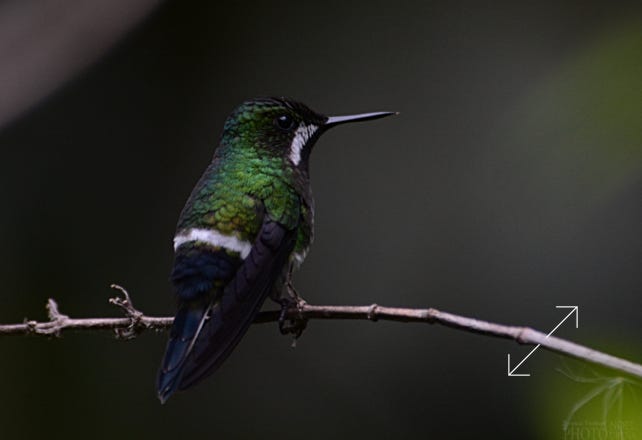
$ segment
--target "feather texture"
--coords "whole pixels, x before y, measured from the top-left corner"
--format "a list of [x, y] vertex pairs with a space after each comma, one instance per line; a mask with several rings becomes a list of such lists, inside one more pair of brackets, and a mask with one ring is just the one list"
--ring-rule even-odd
[[[214, 372], [225, 360], [246, 332], [285, 267], [296, 242], [296, 230], [288, 229], [279, 223], [266, 218], [251, 251], [229, 278], [224, 271], [215, 272], [211, 267], [219, 267], [211, 262], [225, 259], [220, 252], [214, 253], [207, 258], [188, 257], [178, 258], [176, 267], [184, 267], [175, 278], [179, 295], [180, 303], [157, 382], [159, 397], [163, 403], [175, 391], [189, 388]], [[195, 292], [193, 285], [213, 287], [216, 293], [212, 295], [205, 291]], [[219, 290], [212, 286], [216, 280], [223, 286]], [[233, 267], [227, 262], [220, 267]], [[211, 280], [211, 275], [216, 273], [220, 275]], [[188, 295], [180, 293], [185, 290], [189, 291]], [[208, 284], [203, 278], [210, 278]], [[199, 273], [198, 267], [205, 270]]]

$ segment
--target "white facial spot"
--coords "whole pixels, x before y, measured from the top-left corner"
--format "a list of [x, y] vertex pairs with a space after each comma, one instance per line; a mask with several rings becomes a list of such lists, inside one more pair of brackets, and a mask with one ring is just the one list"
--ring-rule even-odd
[[317, 130], [319, 126], [313, 125], [306, 125], [301, 123], [295, 132], [293, 140], [290, 149], [289, 157], [291, 161], [294, 165], [298, 165], [301, 160], [301, 152], [309, 140]]
[[174, 249], [176, 250], [182, 245], [189, 242], [201, 242], [209, 244], [216, 247], [220, 247], [231, 251], [239, 253], [241, 258], [244, 259], [249, 255], [252, 247], [252, 243], [239, 239], [234, 236], [225, 235], [216, 230], [210, 229], [203, 229], [193, 228], [182, 231], [174, 237]]

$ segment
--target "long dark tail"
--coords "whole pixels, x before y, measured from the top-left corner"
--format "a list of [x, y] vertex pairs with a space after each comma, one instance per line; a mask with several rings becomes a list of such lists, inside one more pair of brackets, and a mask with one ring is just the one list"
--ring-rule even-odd
[[164, 358], [158, 375], [157, 386], [159, 399], [163, 403], [178, 389], [186, 361], [194, 343], [205, 322], [204, 320], [207, 311], [208, 305], [203, 303], [193, 302], [191, 303], [185, 302], [180, 305], [172, 326]]
[[226, 359], [249, 328], [275, 283], [288, 263], [288, 258], [295, 241], [295, 231], [288, 230], [278, 223], [269, 221], [264, 223], [250, 253], [237, 270], [233, 278], [214, 300], [196, 299], [180, 301], [179, 308], [172, 329], [157, 383], [160, 402], [165, 402], [175, 391], [189, 388], [214, 372]]

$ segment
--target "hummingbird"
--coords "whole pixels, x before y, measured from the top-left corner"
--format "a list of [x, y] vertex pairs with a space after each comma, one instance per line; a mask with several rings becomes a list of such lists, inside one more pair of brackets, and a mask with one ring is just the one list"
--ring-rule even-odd
[[175, 291], [177, 310], [157, 380], [158, 397], [163, 404], [174, 392], [190, 388], [214, 372], [227, 358], [247, 331], [268, 296], [281, 305], [280, 329], [285, 334], [284, 318], [289, 307], [301, 300], [292, 286], [291, 276], [304, 260], [313, 239], [314, 205], [309, 176], [309, 157], [314, 144], [325, 131], [340, 124], [377, 119], [395, 114], [395, 112], [378, 112], [339, 116], [326, 116], [312, 110], [303, 104], [286, 98], [258, 98], [245, 101], [232, 112], [225, 121], [219, 144], [209, 165], [192, 191], [180, 215], [174, 240], [175, 256], [170, 278]]

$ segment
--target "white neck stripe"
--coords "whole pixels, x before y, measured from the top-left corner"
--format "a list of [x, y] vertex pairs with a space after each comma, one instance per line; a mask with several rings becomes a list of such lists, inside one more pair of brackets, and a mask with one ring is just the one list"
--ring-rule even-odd
[[252, 246], [250, 242], [238, 239], [237, 237], [223, 234], [217, 230], [192, 228], [184, 230], [177, 234], [174, 238], [174, 249], [176, 250], [182, 245], [189, 242], [201, 242], [209, 244], [216, 247], [220, 247], [231, 251], [239, 253], [241, 258], [245, 259], [250, 253]]
[[306, 125], [303, 123], [301, 123], [295, 132], [290, 149], [289, 157], [291, 161], [294, 165], [298, 165], [301, 160], [301, 153], [310, 138], [311, 138], [318, 128], [318, 126], [314, 125]]

